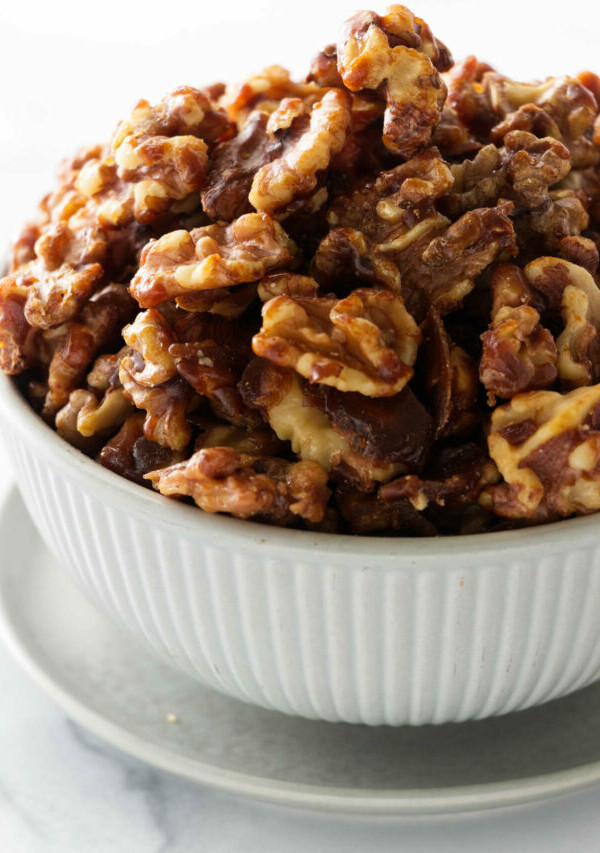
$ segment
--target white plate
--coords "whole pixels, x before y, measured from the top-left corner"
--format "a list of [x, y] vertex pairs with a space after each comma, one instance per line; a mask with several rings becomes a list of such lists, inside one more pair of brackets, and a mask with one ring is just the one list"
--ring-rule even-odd
[[[454, 812], [515, 804], [577, 790], [600, 780], [600, 684], [541, 707], [500, 718], [471, 723], [393, 729], [308, 721], [249, 706], [202, 687], [148, 654], [98, 612], [79, 593], [49, 555], [33, 527], [16, 491], [5, 502], [0, 518], [0, 540], [4, 546], [0, 566], [0, 628], [24, 668], [71, 717], [113, 745], [153, 765], [207, 785], [283, 805], [343, 812], [403, 814]], [[177, 722], [168, 722], [169, 714], [177, 716]]]

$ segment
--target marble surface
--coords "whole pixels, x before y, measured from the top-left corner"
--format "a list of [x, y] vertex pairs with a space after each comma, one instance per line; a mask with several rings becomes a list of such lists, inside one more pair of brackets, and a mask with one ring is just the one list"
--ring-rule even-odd
[[[73, 724], [23, 675], [7, 652], [0, 647], [0, 848], [1, 853], [218, 853], [322, 853], [381, 851], [488, 853], [591, 853], [600, 847], [600, 788], [545, 803], [501, 811], [435, 819], [344, 819], [286, 811], [212, 792], [150, 768], [115, 751]], [[104, 0], [101, 13], [73, 0], [32, 0], [28, 3], [0, 3], [0, 30], [3, 36], [0, 76], [4, 82], [0, 107], [0, 231], [3, 241], [33, 209], [36, 200], [49, 185], [57, 159], [77, 146], [104, 135], [140, 96], [156, 97], [171, 86], [239, 76], [276, 60], [300, 70], [319, 46], [332, 38], [339, 19], [361, 5], [357, 0], [304, 0], [290, 36], [290, 5], [273, 0], [204, 5], [181, 0], [166, 9], [158, 0], [147, 0], [141, 17], [138, 4]], [[489, 7], [466, 0], [421, 0], [408, 5], [427, 18], [458, 56], [474, 51], [518, 75], [537, 75], [593, 67], [597, 70], [597, 9], [587, 0], [572, 0], [569, 15], [557, 17], [558, 1], [547, 0], [541, 15], [539, 5], [506, 0], [489, 27]], [[11, 483], [10, 464], [0, 449], [0, 499]]]

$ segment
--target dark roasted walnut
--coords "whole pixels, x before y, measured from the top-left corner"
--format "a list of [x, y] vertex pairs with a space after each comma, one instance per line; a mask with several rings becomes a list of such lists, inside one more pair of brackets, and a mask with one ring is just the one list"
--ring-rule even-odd
[[429, 233], [401, 252], [394, 252], [393, 257], [401, 272], [402, 293], [415, 314], [424, 314], [428, 306], [433, 305], [441, 315], [459, 308], [462, 301], [474, 288], [477, 277], [487, 269], [493, 261], [505, 254], [516, 254], [517, 250], [513, 225], [504, 206], [499, 206], [492, 208], [481, 208], [468, 212], [432, 240]]
[[535, 293], [520, 268], [511, 264], [501, 264], [494, 269], [489, 283], [493, 301], [490, 329], [481, 336], [483, 345], [479, 371], [480, 380], [487, 390], [489, 398], [493, 405], [496, 396], [508, 399], [518, 393], [545, 388], [553, 384], [557, 376], [557, 349], [551, 332], [540, 324], [540, 316], [535, 307]]
[[246, 214], [228, 225], [216, 224], [188, 231], [175, 231], [147, 244], [141, 256], [139, 269], [131, 283], [131, 292], [142, 308], [153, 307], [173, 298], [186, 297], [194, 293], [260, 280], [270, 269], [287, 266], [296, 252], [296, 247], [280, 225], [265, 214]]
[[496, 467], [486, 456], [481, 447], [474, 443], [460, 446], [444, 448], [432, 462], [431, 469], [431, 477], [411, 475], [403, 476], [384, 485], [379, 490], [379, 496], [382, 500], [395, 502], [400, 499], [408, 499], [416, 510], [423, 511], [432, 503], [442, 507], [454, 508], [476, 503], [483, 489], [497, 482], [499, 477]]
[[[600, 397], [600, 385], [574, 389], [565, 395], [550, 391], [536, 391], [517, 395], [507, 404], [499, 407], [493, 412], [488, 443], [490, 454], [505, 481], [484, 491], [480, 501], [499, 515], [515, 518], [542, 520], [574, 514], [586, 514], [600, 509], [600, 433], [598, 429], [597, 414]], [[518, 436], [516, 429], [525, 427]]]
[[335, 490], [335, 502], [342, 517], [354, 534], [396, 534], [426, 536], [434, 536], [438, 534], [436, 526], [410, 503], [406, 497], [395, 500], [383, 500], [375, 493], [366, 493], [348, 484], [342, 484]]
[[149, 472], [181, 462], [183, 458], [183, 454], [149, 440], [144, 436], [144, 426], [145, 416], [138, 411], [127, 419], [117, 434], [106, 443], [96, 458], [98, 462], [108, 469], [141, 485], [150, 486], [144, 476]]
[[478, 413], [474, 408], [477, 398], [477, 372], [476, 363], [463, 349], [452, 341], [437, 311], [431, 307], [422, 326], [423, 340], [421, 347], [421, 362], [424, 366], [424, 380], [431, 409], [434, 416], [435, 437], [458, 435], [471, 431], [479, 421]]
[[253, 339], [253, 352], [280, 366], [291, 367], [310, 381], [332, 386], [342, 391], [357, 391], [368, 396], [391, 396], [401, 390], [411, 378], [421, 336], [417, 324], [405, 308], [401, 298], [389, 292], [359, 289], [344, 299], [275, 297], [263, 306], [263, 328]]
[[296, 515], [314, 523], [322, 520], [330, 493], [327, 487], [327, 474], [316, 462], [303, 462], [291, 463], [278, 459], [258, 458], [239, 453], [230, 447], [214, 447], [197, 451], [186, 461], [145, 475], [162, 494], [173, 496], [189, 496], [206, 512], [226, 512], [241, 518], [260, 517], [278, 523], [290, 523]]
[[312, 263], [312, 270], [315, 277], [322, 286], [328, 289], [347, 291], [357, 282], [368, 284], [400, 293], [400, 274], [397, 266], [375, 247], [370, 239], [358, 230], [350, 228], [333, 228], [320, 243]]
[[426, 24], [403, 6], [390, 6], [384, 17], [371, 12], [359, 12], [347, 20], [342, 29], [337, 48], [338, 69], [344, 85], [353, 92], [382, 89], [387, 101], [383, 130], [383, 141], [391, 151], [407, 158], [420, 148], [430, 143], [433, 128], [439, 122], [446, 95], [446, 87], [438, 72], [448, 70], [452, 63], [451, 55], [445, 46], [434, 38]]

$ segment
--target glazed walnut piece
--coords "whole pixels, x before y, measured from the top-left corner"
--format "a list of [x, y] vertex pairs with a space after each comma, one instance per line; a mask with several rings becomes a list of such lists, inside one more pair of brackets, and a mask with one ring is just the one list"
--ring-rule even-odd
[[[248, 200], [257, 211], [264, 212], [280, 218], [286, 214], [288, 206], [296, 199], [306, 199], [317, 189], [319, 173], [328, 168], [332, 156], [341, 151], [351, 127], [350, 96], [342, 90], [330, 90], [313, 106], [307, 126], [300, 123], [298, 137], [280, 157], [262, 166], [254, 176]], [[287, 115], [271, 115], [272, 133], [294, 125], [295, 119], [303, 120], [306, 107], [298, 98], [294, 104], [282, 102], [287, 109]], [[326, 198], [326, 193], [314, 209], [321, 207]]]
[[449, 222], [436, 211], [436, 201], [448, 193], [454, 181], [451, 169], [442, 159], [437, 149], [431, 148], [419, 152], [405, 163], [390, 170], [382, 172], [374, 179], [369, 178], [351, 192], [340, 196], [330, 206], [327, 216], [328, 223], [333, 228], [342, 227], [355, 229], [363, 233], [375, 243], [375, 249], [381, 252], [401, 251], [426, 231]]
[[481, 501], [502, 516], [539, 520], [576, 513], [584, 514], [600, 510], [600, 435], [597, 406], [600, 402], [600, 385], [576, 389], [566, 394], [547, 391], [535, 391], [517, 395], [508, 403], [493, 410], [488, 440], [489, 452], [504, 479], [503, 483], [493, 486], [482, 494]]
[[149, 486], [149, 482], [143, 478], [148, 472], [183, 461], [183, 454], [160, 445], [153, 441], [148, 440], [144, 434], [144, 425], [145, 417], [143, 413], [137, 412], [128, 417], [118, 432], [108, 441], [97, 455], [96, 460], [106, 468], [143, 486]]
[[481, 208], [468, 212], [432, 239], [429, 232], [404, 250], [390, 253], [401, 272], [403, 295], [414, 314], [425, 315], [428, 306], [433, 305], [441, 315], [456, 309], [473, 289], [477, 278], [489, 265], [504, 253], [516, 254], [515, 232], [508, 214], [511, 209], [499, 204], [493, 208]]
[[149, 473], [147, 477], [163, 495], [188, 495], [206, 512], [226, 512], [240, 518], [261, 517], [278, 523], [288, 523], [296, 516], [315, 523], [322, 520], [330, 493], [327, 487], [327, 474], [317, 463], [306, 461], [291, 463], [276, 459], [258, 458], [242, 454], [229, 447], [214, 447], [198, 451], [185, 462]]
[[259, 280], [271, 269], [287, 266], [298, 250], [280, 225], [264, 213], [243, 215], [230, 224], [215, 224], [194, 229], [190, 232], [182, 230], [169, 233], [155, 241], [150, 241], [143, 250], [138, 271], [131, 282], [131, 292], [142, 308], [154, 307], [168, 300], [206, 291]]
[[427, 25], [402, 6], [395, 5], [388, 8], [386, 14], [381, 17], [372, 12], [360, 12], [351, 17], [343, 26], [337, 50], [339, 72], [345, 86], [353, 92], [382, 89], [387, 99], [387, 107], [384, 118], [383, 141], [389, 150], [406, 158], [410, 157], [416, 150], [429, 144], [433, 128], [439, 121], [446, 96], [446, 88], [438, 72], [448, 70], [452, 63], [451, 57], [444, 45], [434, 39]]
[[137, 104], [128, 120], [120, 124], [112, 141], [112, 150], [120, 178], [134, 184], [134, 210], [137, 221], [144, 223], [151, 222], [167, 210], [175, 200], [180, 200], [203, 185], [207, 167], [207, 146], [216, 142], [231, 130], [230, 122], [223, 111], [215, 108], [205, 93], [191, 87], [181, 87], [165, 97], [159, 104], [153, 107], [144, 99]]
[[558, 354], [558, 374], [564, 386], [568, 388], [577, 387], [595, 382], [600, 378], [600, 290], [592, 275], [582, 267], [561, 259], [549, 257], [540, 257], [525, 266], [525, 275], [530, 285], [542, 293], [555, 313], [560, 312], [565, 328], [558, 337], [556, 343]]
[[481, 149], [472, 160], [466, 160], [451, 167], [455, 182], [452, 191], [444, 206], [451, 214], [495, 203], [501, 198], [512, 200], [517, 210], [537, 208], [550, 202], [549, 188], [565, 178], [570, 169], [569, 151], [562, 143], [550, 137], [539, 139], [532, 134], [524, 131], [512, 131], [505, 136], [503, 148], [499, 149], [494, 145], [488, 145]]
[[345, 228], [336, 228], [329, 231], [320, 243], [312, 263], [312, 270], [315, 277], [324, 287], [336, 289], [336, 285], [346, 291], [356, 280], [396, 292], [400, 292], [400, 274], [396, 265], [375, 247], [370, 239], [357, 229]]
[[430, 308], [422, 326], [423, 340], [420, 353], [420, 363], [423, 367], [423, 379], [429, 405], [434, 418], [435, 438], [447, 436], [460, 435], [473, 430], [478, 421], [478, 415], [474, 408], [478, 396], [476, 363], [463, 349], [452, 341], [444, 326], [443, 320], [434, 308]]
[[500, 264], [494, 269], [489, 283], [493, 301], [491, 327], [481, 337], [483, 346], [479, 370], [480, 380], [488, 392], [489, 399], [493, 403], [496, 397], [509, 398], [521, 392], [545, 388], [552, 384], [557, 376], [557, 350], [551, 333], [540, 324], [540, 316], [535, 307], [535, 293], [520, 268], [511, 264]]
[[122, 327], [131, 317], [134, 305], [124, 285], [112, 284], [102, 289], [87, 302], [76, 319], [55, 330], [46, 333], [46, 345], [52, 352], [47, 379], [48, 391], [44, 404], [43, 414], [45, 418], [52, 419], [58, 410], [67, 403], [70, 393], [78, 387], [95, 355], [103, 348], [109, 346], [111, 342], [117, 340]]
[[401, 297], [385, 291], [358, 289], [344, 299], [275, 297], [263, 306], [263, 328], [253, 339], [253, 352], [280, 366], [291, 367], [310, 381], [332, 386], [342, 391], [356, 391], [371, 397], [390, 396], [401, 390], [413, 375], [412, 369], [421, 337], [417, 324], [405, 308]]

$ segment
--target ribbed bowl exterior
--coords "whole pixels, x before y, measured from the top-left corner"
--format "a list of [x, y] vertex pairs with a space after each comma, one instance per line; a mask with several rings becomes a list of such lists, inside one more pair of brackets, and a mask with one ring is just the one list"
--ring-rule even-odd
[[1, 379], [0, 405], [12, 413], [1, 422], [23, 498], [41, 535], [83, 592], [115, 621], [177, 667], [207, 685], [242, 700], [292, 714], [335, 721], [399, 725], [449, 722], [500, 714], [548, 701], [584, 686], [600, 677], [600, 564], [598, 519], [579, 519], [532, 530], [439, 540], [360, 539], [278, 530], [248, 522], [211, 516], [144, 491], [107, 472], [66, 445], [27, 409], [8, 380]]

